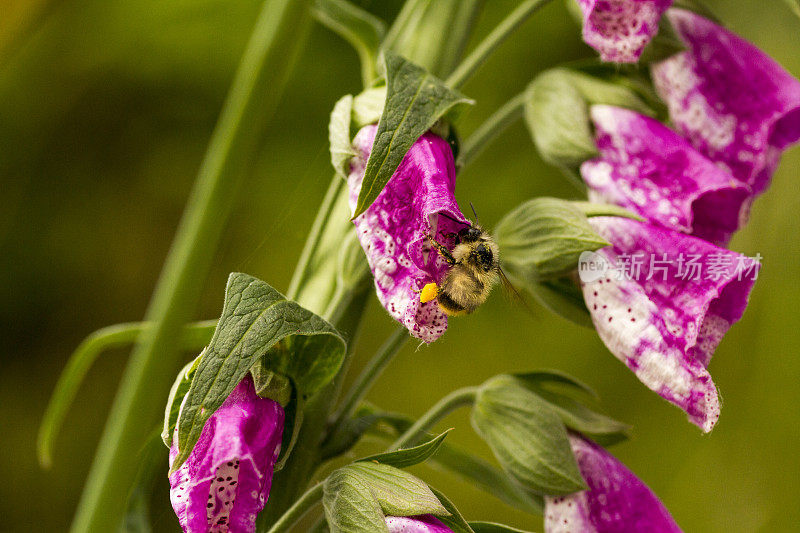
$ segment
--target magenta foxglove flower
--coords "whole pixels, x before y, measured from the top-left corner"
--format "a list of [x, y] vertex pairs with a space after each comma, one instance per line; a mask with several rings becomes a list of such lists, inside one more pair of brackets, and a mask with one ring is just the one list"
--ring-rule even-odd
[[410, 517], [400, 517], [392, 516], [386, 517], [386, 524], [390, 533], [451, 533], [453, 531], [432, 515], [421, 515]]
[[706, 368], [715, 349], [730, 326], [742, 316], [759, 267], [755, 260], [716, 246], [702, 239], [642, 222], [616, 217], [595, 217], [589, 220], [594, 229], [612, 245], [599, 250], [594, 257], [609, 267], [603, 275], [598, 274], [591, 279], [582, 276], [582, 288], [585, 302], [600, 337], [615, 357], [627, 365], [646, 386], [685, 411], [691, 421], [706, 432], [711, 431], [719, 416], [719, 401], [716, 389]]
[[800, 139], [800, 83], [761, 50], [733, 33], [696, 14], [674, 8], [667, 15], [689, 49], [653, 66], [653, 79], [658, 93], [668, 106], [672, 123], [699, 151], [732, 173], [735, 178], [751, 187], [755, 195], [766, 189], [783, 150]]
[[[283, 429], [284, 411], [276, 401], [257, 397], [251, 377], [247, 376], [236, 387], [221, 406], [207, 421], [199, 439], [187, 461], [175, 472], [170, 475], [170, 500], [184, 532], [226, 532], [245, 533], [255, 531], [256, 514], [264, 508], [270, 490], [274, 466], [279, 453]], [[177, 446], [173, 445], [170, 451], [170, 465], [178, 453]]]
[[711, 242], [725, 245], [736, 230], [746, 222], [750, 200], [750, 189], [694, 149], [688, 141], [656, 120], [626, 109], [603, 105], [594, 105], [591, 110], [600, 157], [586, 162], [581, 166], [581, 174], [589, 189], [589, 200], [619, 205], [662, 227], [698, 236]]
[[[467, 223], [454, 198], [455, 178], [454, 158], [449, 143], [432, 133], [426, 133], [415, 142], [394, 174], [374, 203], [354, 221], [360, 243], [366, 254], [380, 302], [393, 318], [403, 324], [413, 336], [429, 343], [439, 338], [447, 328], [447, 317], [434, 300], [421, 304], [419, 292], [428, 282], [440, 282], [447, 268], [446, 263], [430, 245], [427, 236], [432, 236], [440, 242], [447, 242], [447, 233], [455, 233]], [[377, 126], [366, 126], [359, 131], [353, 142], [357, 155], [353, 158], [348, 179], [350, 206], [354, 210], [362, 182], [367, 159], [371, 150]]]
[[603, 61], [622, 63], [633, 63], [637, 62], [643, 50], [653, 36], [657, 35], [659, 20], [662, 14], [672, 4], [673, 0], [577, 0], [583, 13], [583, 39], [590, 46], [599, 52]]
[[581, 473], [588, 486], [588, 490], [566, 496], [545, 498], [544, 527], [546, 533], [617, 533], [621, 532], [680, 533], [680, 529], [657, 496], [623, 464], [597, 444], [575, 435], [570, 435], [570, 442]]

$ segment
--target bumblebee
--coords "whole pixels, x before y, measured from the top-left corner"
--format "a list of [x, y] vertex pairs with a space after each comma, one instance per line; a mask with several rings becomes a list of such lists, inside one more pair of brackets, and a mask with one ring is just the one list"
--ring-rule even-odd
[[[455, 242], [452, 252], [432, 236], [427, 236], [430, 243], [444, 259], [450, 267], [441, 283], [429, 283], [423, 287], [420, 293], [420, 300], [423, 304], [436, 299], [439, 307], [448, 315], [454, 316], [472, 313], [486, 300], [493, 286], [501, 279], [506, 281], [499, 264], [499, 249], [491, 236], [476, 223], [469, 223], [455, 234], [448, 234]], [[466, 223], [447, 217], [461, 224]]]

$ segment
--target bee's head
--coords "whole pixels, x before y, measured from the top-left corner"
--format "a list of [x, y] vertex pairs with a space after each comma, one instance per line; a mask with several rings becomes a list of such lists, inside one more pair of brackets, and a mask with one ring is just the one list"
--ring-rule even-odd
[[461, 229], [458, 233], [458, 235], [460, 242], [469, 243], [478, 241], [483, 233], [480, 228], [473, 225]]

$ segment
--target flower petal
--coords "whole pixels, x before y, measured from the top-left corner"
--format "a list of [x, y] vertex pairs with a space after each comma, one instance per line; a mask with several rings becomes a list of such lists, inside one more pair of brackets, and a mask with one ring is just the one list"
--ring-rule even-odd
[[562, 497], [545, 497], [544, 524], [546, 533], [611, 533], [633, 531], [656, 533], [672, 533], [681, 531], [666, 508], [654, 493], [625, 466], [600, 446], [590, 441], [570, 434], [570, 442], [581, 473], [587, 483], [589, 490]]
[[800, 139], [800, 83], [761, 50], [733, 33], [696, 14], [684, 10], [674, 9], [667, 14], [689, 49], [652, 66], [652, 75], [658, 93], [668, 106], [672, 122], [680, 133], [689, 139], [696, 148], [717, 163], [731, 171], [736, 178], [750, 186], [755, 194], [763, 192], [767, 187], [783, 150]]
[[392, 516], [386, 517], [386, 524], [390, 533], [452, 533], [452, 530], [447, 527], [440, 521], [432, 515], [421, 515], [412, 517], [400, 517]]
[[[413, 336], [429, 343], [439, 338], [447, 328], [447, 317], [434, 300], [422, 305], [418, 292], [428, 283], [441, 281], [448, 266], [438, 253], [431, 248], [426, 236], [434, 236], [440, 242], [447, 242], [446, 234], [456, 232], [468, 223], [459, 209], [454, 197], [455, 171], [452, 150], [446, 141], [431, 133], [426, 133], [413, 145], [396, 171], [374, 203], [361, 215], [354, 220], [359, 240], [366, 254], [374, 279], [379, 300], [391, 316], [403, 324]], [[353, 142], [358, 154], [352, 161], [348, 181], [351, 210], [355, 207], [377, 126], [366, 126], [359, 131]], [[464, 223], [454, 222], [451, 218]]]
[[597, 217], [589, 220], [595, 230], [612, 244], [596, 253], [612, 268], [603, 276], [582, 282], [584, 298], [599, 335], [611, 352], [629, 367], [645, 385], [687, 412], [690, 420], [706, 432], [712, 429], [719, 416], [719, 401], [716, 389], [706, 368], [715, 349], [730, 326], [742, 316], [759, 267], [754, 260], [715, 246], [701, 239], [633, 220], [611, 217]]
[[656, 120], [627, 109], [603, 105], [595, 105], [591, 109], [600, 157], [586, 162], [581, 167], [581, 173], [590, 191], [590, 200], [620, 205], [665, 228], [672, 228], [718, 243], [727, 243], [731, 236], [746, 220], [750, 197], [749, 188], [736, 180], [698, 152], [682, 137]]
[[590, 46], [599, 52], [602, 60], [621, 63], [633, 63], [637, 62], [643, 50], [652, 37], [657, 34], [660, 15], [671, 5], [673, 0], [577, 0], [583, 12], [583, 39]]
[[[252, 380], [249, 376], [239, 383], [222, 405], [208, 420], [193, 451], [181, 468], [169, 476], [171, 488], [170, 499], [183, 530], [187, 532], [254, 532], [256, 514], [264, 508], [270, 490], [274, 465], [279, 453], [283, 429], [284, 411], [276, 401], [257, 397]], [[177, 446], [173, 445], [170, 451], [170, 465], [178, 453]]]

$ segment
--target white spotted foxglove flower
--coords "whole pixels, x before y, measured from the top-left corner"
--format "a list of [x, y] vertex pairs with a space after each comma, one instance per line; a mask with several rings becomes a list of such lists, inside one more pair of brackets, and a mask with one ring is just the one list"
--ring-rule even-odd
[[584, 299], [598, 334], [614, 356], [625, 364], [646, 386], [685, 411], [691, 421], [707, 433], [712, 429], [719, 417], [720, 406], [716, 388], [707, 369], [711, 356], [730, 326], [741, 318], [758, 271], [756, 260], [716, 246], [702, 239], [659, 227], [650, 223], [615, 217], [596, 217], [589, 220], [592, 227], [612, 245], [597, 251], [594, 259], [608, 266], [605, 272], [592, 278], [581, 276]]
[[544, 526], [546, 533], [613, 533], [629, 531], [656, 533], [680, 533], [680, 529], [657, 496], [623, 464], [597, 444], [575, 435], [570, 435], [570, 443], [581, 473], [588, 486], [588, 490], [565, 496], [545, 497]]
[[713, 353], [730, 326], [741, 318], [759, 268], [754, 260], [715, 245], [726, 244], [733, 233], [744, 224], [752, 198], [752, 189], [712, 162], [678, 134], [653, 119], [625, 109], [609, 106], [594, 106], [590, 109], [600, 156], [581, 165], [581, 172], [592, 200], [620, 205], [642, 217], [644, 222], [608, 217], [591, 218], [590, 225], [612, 245], [597, 252], [596, 260], [607, 268], [605, 274], [581, 278], [584, 298], [598, 334], [615, 357], [627, 365], [645, 385], [686, 412], [690, 420], [706, 432], [712, 429], [719, 417], [719, 398], [707, 368]]
[[453, 531], [432, 515], [421, 515], [419, 516], [404, 517], [390, 516], [386, 517], [386, 523], [389, 533], [451, 533]]
[[667, 15], [688, 49], [653, 66], [652, 75], [658, 93], [668, 106], [671, 122], [696, 148], [758, 194], [766, 189], [783, 150], [800, 139], [800, 83], [771, 58], [756, 47], [728, 30], [692, 12], [672, 8]]
[[644, 48], [657, 33], [661, 15], [672, 4], [673, 0], [577, 0], [583, 14], [583, 39], [590, 46], [599, 52], [603, 61], [622, 63], [633, 63], [637, 62]]
[[656, 120], [631, 110], [605, 105], [591, 106], [590, 115], [595, 128], [595, 141], [601, 157], [583, 163], [581, 173], [589, 191], [589, 200], [619, 205], [662, 227], [697, 236], [714, 243], [725, 245], [736, 230], [746, 222], [751, 198], [750, 188], [730, 175], [692, 147], [688, 141]]
[[[447, 317], [435, 301], [420, 303], [419, 292], [427, 283], [440, 282], [447, 268], [445, 261], [431, 247], [427, 237], [434, 237], [440, 242], [447, 242], [445, 235], [456, 232], [468, 223], [459, 209], [454, 197], [455, 182], [456, 178], [453, 154], [450, 146], [445, 140], [432, 133], [426, 133], [415, 142], [374, 203], [361, 215], [354, 220], [359, 241], [366, 254], [380, 302], [393, 318], [405, 326], [413, 336], [429, 343], [439, 338], [447, 328]], [[377, 128], [373, 125], [362, 128], [352, 142], [357, 154], [352, 160], [348, 179], [350, 207], [355, 209], [365, 170]]]
[[[274, 465], [279, 454], [285, 413], [277, 402], [257, 396], [249, 374], [236, 387], [217, 411], [208, 419], [190, 456], [180, 468], [169, 476], [171, 488], [170, 499], [181, 526], [186, 533], [225, 532], [247, 533], [255, 531], [256, 515], [264, 508], [271, 486]], [[170, 452], [170, 464], [178, 454], [178, 446], [172, 445]]]

